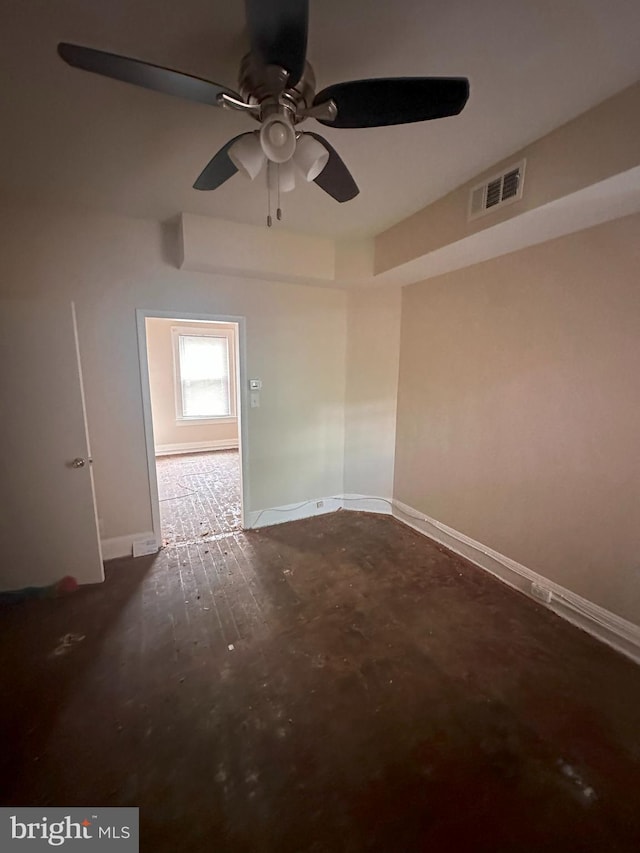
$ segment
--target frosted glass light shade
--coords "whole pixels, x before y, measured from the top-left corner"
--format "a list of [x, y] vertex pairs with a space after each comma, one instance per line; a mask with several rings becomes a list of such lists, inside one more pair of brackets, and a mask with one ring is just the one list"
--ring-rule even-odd
[[296, 137], [293, 125], [279, 114], [273, 114], [264, 121], [260, 130], [260, 142], [263, 152], [269, 160], [275, 163], [284, 163], [292, 157], [296, 147]]
[[298, 139], [295, 152], [293, 156], [294, 163], [301, 171], [306, 181], [311, 181], [315, 180], [327, 164], [329, 157], [329, 153], [319, 141], [309, 134], [304, 134]]
[[295, 189], [295, 170], [292, 159], [276, 166], [276, 174], [279, 181], [281, 192], [289, 192]]
[[228, 150], [228, 157], [240, 173], [252, 180], [259, 174], [266, 160], [265, 155], [263, 151], [257, 134], [252, 133], [240, 137]]

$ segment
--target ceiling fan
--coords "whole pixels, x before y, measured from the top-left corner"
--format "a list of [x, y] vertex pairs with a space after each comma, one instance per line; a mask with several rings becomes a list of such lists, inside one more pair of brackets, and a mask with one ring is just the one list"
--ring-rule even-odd
[[294, 187], [294, 164], [308, 181], [313, 181], [338, 202], [349, 201], [360, 192], [345, 164], [329, 142], [317, 133], [297, 129], [301, 122], [312, 117], [325, 126], [340, 128], [365, 128], [424, 121], [459, 114], [470, 95], [468, 79], [458, 77], [408, 77], [365, 79], [334, 84], [316, 93], [314, 71], [306, 59], [308, 24], [308, 0], [246, 0], [246, 19], [251, 51], [241, 60], [239, 75], [240, 94], [222, 85], [149, 63], [74, 44], [60, 43], [57, 52], [69, 65], [157, 91], [210, 105], [243, 112], [260, 123], [260, 129], [235, 136], [217, 152], [196, 180], [194, 189], [213, 191], [239, 170], [253, 180], [266, 162], [271, 170], [276, 169], [278, 189], [286, 190]]

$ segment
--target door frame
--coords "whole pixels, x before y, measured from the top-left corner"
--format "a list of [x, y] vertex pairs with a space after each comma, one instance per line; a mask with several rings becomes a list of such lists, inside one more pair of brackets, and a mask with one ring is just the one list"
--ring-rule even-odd
[[248, 408], [248, 384], [246, 374], [246, 318], [242, 316], [188, 312], [177, 309], [172, 311], [153, 309], [143, 309], [137, 308], [136, 313], [140, 374], [150, 502], [152, 519], [152, 529], [159, 549], [162, 539], [154, 437], [149, 372], [146, 327], [146, 318], [169, 319], [180, 321], [205, 321], [237, 324], [238, 336], [235, 356], [236, 408], [239, 428], [238, 437], [241, 468], [240, 486], [242, 527], [246, 529], [248, 525], [249, 505], [248, 424], [246, 415]]

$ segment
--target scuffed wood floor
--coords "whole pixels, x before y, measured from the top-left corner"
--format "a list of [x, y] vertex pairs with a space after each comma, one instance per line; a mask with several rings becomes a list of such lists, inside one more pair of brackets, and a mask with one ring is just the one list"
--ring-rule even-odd
[[461, 559], [386, 516], [341, 512], [249, 533], [235, 531], [168, 548], [155, 557], [111, 562], [104, 585], [84, 588], [70, 598], [5, 607], [0, 614], [2, 803], [27, 805], [133, 805], [141, 807], [142, 851], [215, 851], [272, 853], [460, 851], [638, 851], [640, 830], [640, 668]]
[[157, 457], [156, 464], [163, 545], [168, 546], [194, 541], [217, 534], [227, 534], [242, 529], [239, 450], [223, 450], [213, 452]]

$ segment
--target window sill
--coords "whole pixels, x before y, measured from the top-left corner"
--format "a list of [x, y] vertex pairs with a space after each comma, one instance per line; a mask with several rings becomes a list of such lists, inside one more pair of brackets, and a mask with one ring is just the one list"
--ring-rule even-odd
[[223, 417], [205, 418], [176, 418], [176, 426], [180, 427], [199, 426], [204, 426], [220, 424], [234, 424], [238, 421], [236, 416], [221, 416]]

